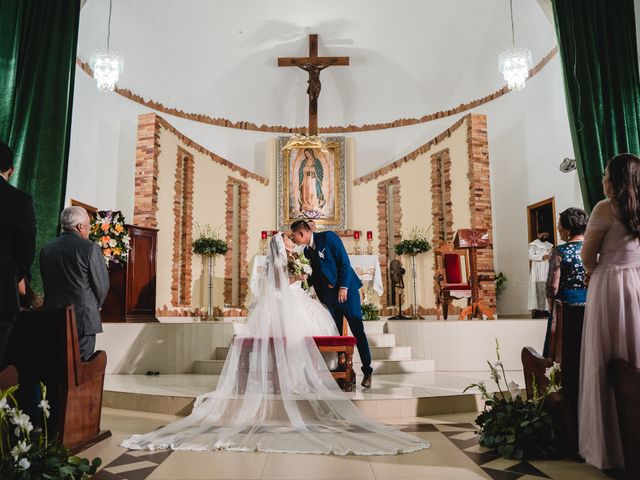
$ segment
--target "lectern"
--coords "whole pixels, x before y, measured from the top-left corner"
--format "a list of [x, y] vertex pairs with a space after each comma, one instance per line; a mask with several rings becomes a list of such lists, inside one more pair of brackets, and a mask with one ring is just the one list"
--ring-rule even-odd
[[460, 314], [459, 319], [472, 318], [482, 318], [482, 314], [492, 321], [494, 318], [494, 311], [479, 300], [479, 288], [478, 269], [477, 250], [480, 248], [486, 248], [490, 245], [488, 231], [485, 229], [459, 229], [454, 240], [454, 246], [459, 249], [469, 249], [470, 276], [469, 280], [471, 285], [471, 301], [470, 305], [464, 308]]
[[158, 321], [155, 315], [156, 303], [156, 265], [157, 229], [130, 225], [126, 225], [130, 238], [130, 247], [127, 264], [111, 264], [109, 271], [110, 288], [101, 312], [102, 322], [154, 322]]

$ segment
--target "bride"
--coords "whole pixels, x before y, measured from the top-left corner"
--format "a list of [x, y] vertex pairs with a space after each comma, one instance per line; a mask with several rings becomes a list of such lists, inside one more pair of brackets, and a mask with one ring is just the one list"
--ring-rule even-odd
[[312, 335], [337, 335], [335, 324], [330, 314], [317, 302], [309, 298], [300, 287], [300, 279], [290, 276], [288, 267], [294, 244], [280, 232], [271, 239], [266, 271], [260, 280], [260, 294], [247, 320], [246, 329], [234, 338], [215, 391], [199, 396], [190, 415], [150, 433], [131, 436], [120, 445], [130, 449], [216, 450], [253, 451], [287, 453], [387, 455], [417, 451], [430, 446], [427, 442], [367, 418], [338, 387], [313, 340]]

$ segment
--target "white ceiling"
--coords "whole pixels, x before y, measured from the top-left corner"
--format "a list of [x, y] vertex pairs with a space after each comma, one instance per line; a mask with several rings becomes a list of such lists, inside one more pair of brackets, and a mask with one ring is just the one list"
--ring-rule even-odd
[[[277, 68], [276, 57], [307, 55], [307, 34], [320, 34], [320, 56], [351, 56], [351, 66], [332, 67], [322, 72], [322, 87], [319, 126], [372, 123], [417, 116], [452, 107], [490, 93], [504, 85], [497, 67], [497, 55], [511, 44], [508, 0], [267, 0], [113, 0], [111, 47], [125, 54], [125, 70], [119, 85], [145, 97], [185, 111], [273, 125], [301, 126], [307, 123], [306, 73], [294, 68]], [[515, 0], [516, 43], [531, 49], [535, 64], [555, 45], [555, 36], [551, 25], [536, 0]], [[78, 56], [87, 62], [92, 49], [105, 47], [109, 0], [89, 0], [81, 11]]]

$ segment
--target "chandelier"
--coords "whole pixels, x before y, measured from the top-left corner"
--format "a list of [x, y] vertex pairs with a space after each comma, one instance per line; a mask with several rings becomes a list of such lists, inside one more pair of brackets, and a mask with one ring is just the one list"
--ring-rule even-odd
[[124, 67], [124, 56], [119, 52], [110, 49], [110, 32], [112, 8], [112, 0], [110, 0], [109, 5], [108, 30], [107, 35], [107, 49], [99, 49], [92, 52], [90, 58], [90, 65], [93, 71], [93, 76], [97, 83], [98, 90], [105, 92], [111, 92], [115, 90], [115, 85], [119, 79]]
[[298, 133], [288, 139], [284, 146], [281, 149], [282, 151], [295, 148], [308, 148], [324, 150], [326, 151], [327, 149], [326, 143], [323, 137], [316, 135], [307, 136], [306, 134]]
[[529, 76], [529, 71], [532, 66], [532, 61], [531, 50], [524, 48], [515, 48], [515, 33], [513, 15], [513, 0], [510, 0], [510, 14], [512, 37], [512, 48], [503, 51], [499, 56], [499, 69], [507, 83], [507, 87], [511, 90], [520, 90], [524, 89], [526, 80]]

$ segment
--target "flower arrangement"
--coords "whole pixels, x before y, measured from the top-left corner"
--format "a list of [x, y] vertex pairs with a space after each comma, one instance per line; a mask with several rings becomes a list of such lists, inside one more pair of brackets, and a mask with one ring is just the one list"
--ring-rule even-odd
[[42, 399], [38, 407], [42, 410], [43, 428], [39, 434], [35, 432], [29, 416], [20, 410], [14, 395], [19, 386], [14, 386], [4, 391], [0, 390], [0, 477], [4, 480], [39, 480], [43, 479], [56, 480], [61, 479], [81, 480], [88, 479], [94, 474], [101, 463], [100, 459], [96, 458], [90, 463], [88, 459], [70, 455], [68, 449], [58, 442], [48, 440], [47, 421], [50, 415], [50, 408], [48, 403], [46, 386], [41, 383]]
[[90, 228], [89, 239], [98, 245], [102, 250], [107, 267], [114, 263], [117, 264], [125, 264], [128, 258], [130, 237], [125, 226], [125, 220], [123, 214], [119, 211], [112, 211], [108, 210], [98, 212]]
[[222, 255], [226, 254], [228, 247], [225, 241], [221, 240], [217, 234], [217, 230], [213, 229], [208, 224], [203, 228], [197, 226], [199, 234], [198, 238], [192, 242], [192, 252], [199, 255], [211, 256]]
[[312, 274], [312, 268], [309, 259], [301, 252], [294, 252], [289, 259], [287, 265], [289, 274], [295, 277], [304, 277], [302, 282], [302, 286], [305, 290], [308, 289], [308, 283], [306, 277]]
[[474, 421], [480, 427], [478, 438], [480, 445], [508, 458], [520, 459], [527, 458], [549, 458], [557, 452], [556, 436], [551, 415], [545, 407], [545, 401], [548, 396], [559, 391], [561, 387], [559, 379], [560, 367], [558, 363], [547, 369], [545, 375], [549, 381], [548, 387], [541, 393], [534, 379], [532, 399], [522, 399], [519, 394], [520, 386], [512, 381], [508, 381], [500, 357], [498, 341], [496, 339], [496, 351], [497, 361], [493, 364], [488, 361], [492, 379], [498, 387], [498, 392], [489, 395], [484, 382], [469, 385], [464, 391], [474, 388], [479, 390], [485, 403], [484, 411]]
[[379, 315], [379, 308], [373, 303], [364, 301], [361, 305], [362, 311], [362, 319], [369, 321], [379, 320], [380, 316]]
[[426, 237], [426, 231], [416, 228], [414, 228], [409, 235], [408, 238], [403, 239], [395, 245], [395, 253], [398, 255], [417, 255], [431, 250], [431, 246]]

